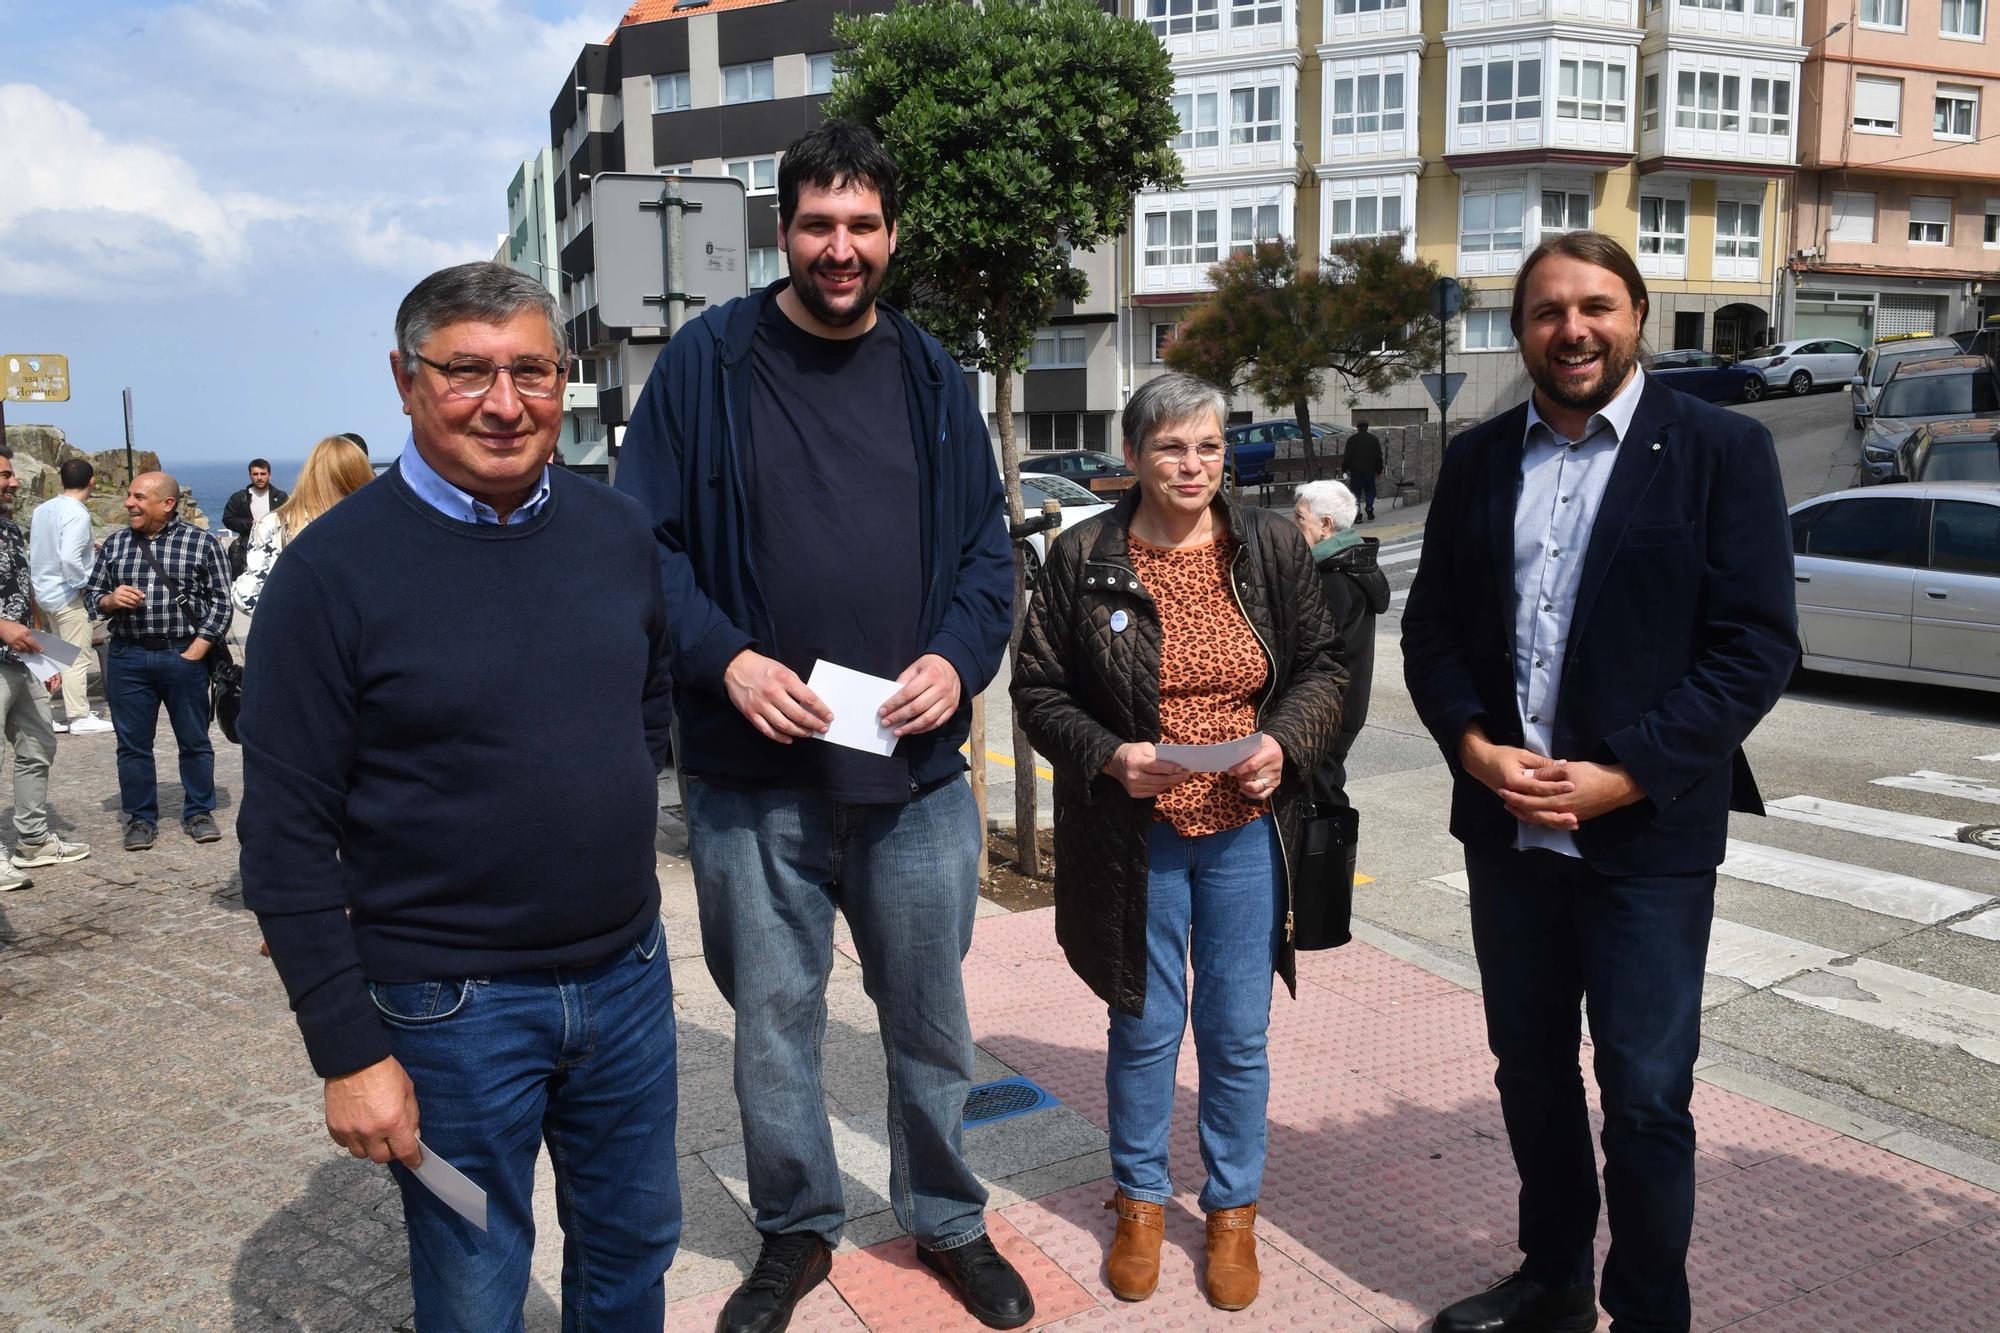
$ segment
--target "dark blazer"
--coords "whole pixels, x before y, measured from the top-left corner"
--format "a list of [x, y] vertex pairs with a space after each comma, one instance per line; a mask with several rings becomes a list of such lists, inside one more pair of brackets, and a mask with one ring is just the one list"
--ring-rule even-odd
[[[1622, 764], [1646, 793], [1645, 799], [1582, 824], [1577, 848], [1593, 870], [1612, 875], [1693, 873], [1713, 869], [1723, 858], [1730, 809], [1762, 814], [1762, 804], [1740, 745], [1780, 697], [1798, 658], [1789, 522], [1772, 439], [1761, 423], [1649, 381], [1617, 455], [1587, 549], [1558, 694], [1552, 757]], [[1460, 768], [1457, 749], [1466, 726], [1477, 720], [1496, 744], [1523, 743], [1514, 679], [1514, 524], [1527, 415], [1525, 403], [1454, 438], [1446, 451], [1403, 624], [1405, 676], [1414, 704], [1455, 774], [1450, 831], [1469, 846], [1498, 850], [1512, 845], [1518, 825], [1497, 797]]]

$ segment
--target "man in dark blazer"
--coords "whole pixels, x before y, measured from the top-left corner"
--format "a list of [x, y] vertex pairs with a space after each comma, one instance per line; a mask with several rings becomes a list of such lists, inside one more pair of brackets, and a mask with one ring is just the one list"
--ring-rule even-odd
[[1695, 1136], [1690, 1104], [1715, 883], [1731, 810], [1763, 812], [1740, 745], [1780, 696], [1798, 656], [1788, 520], [1772, 439], [1758, 422], [1647, 380], [1637, 361], [1648, 295], [1632, 258], [1610, 237], [1582, 231], [1547, 240], [1527, 257], [1516, 280], [1511, 321], [1534, 391], [1529, 401], [1453, 439], [1443, 464], [1404, 621], [1405, 676], [1417, 710], [1441, 747], [1454, 779], [1450, 830], [1465, 845], [1474, 938], [1502, 1107], [1520, 1178], [1520, 1271], [1438, 1315], [1436, 1333], [1581, 1333], [1597, 1326], [1592, 1251], [1600, 1204], [1579, 1057], [1579, 1001], [1586, 1001], [1604, 1113], [1605, 1188], [1612, 1238], [1601, 1294], [1616, 1333], [1689, 1329], [1686, 1257], [1693, 1217]]

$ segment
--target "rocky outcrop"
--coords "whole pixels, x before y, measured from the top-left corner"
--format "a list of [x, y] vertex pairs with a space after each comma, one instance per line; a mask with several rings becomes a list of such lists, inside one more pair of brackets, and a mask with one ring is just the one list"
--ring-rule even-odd
[[[16, 473], [22, 484], [14, 505], [14, 521], [27, 528], [34, 507], [60, 493], [59, 468], [68, 458], [87, 457], [96, 470], [92, 494], [87, 502], [97, 528], [110, 530], [126, 526], [127, 517], [122, 504], [130, 480], [123, 448], [87, 454], [69, 443], [59, 426], [10, 424], [6, 426], [6, 443], [13, 452]], [[211, 524], [190, 492], [183, 488], [181, 505], [183, 517], [205, 530]], [[134, 450], [133, 463], [139, 474], [162, 470], [159, 456], [151, 450]]]

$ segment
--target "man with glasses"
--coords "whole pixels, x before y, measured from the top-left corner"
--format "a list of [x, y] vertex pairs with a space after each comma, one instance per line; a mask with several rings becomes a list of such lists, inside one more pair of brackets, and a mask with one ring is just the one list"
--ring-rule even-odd
[[[790, 278], [707, 313], [673, 337], [639, 400], [621, 457], [618, 486], [643, 500], [656, 527], [673, 613], [680, 753], [706, 963], [736, 1015], [735, 1080], [761, 1257], [719, 1316], [722, 1333], [772, 1333], [787, 1326], [797, 1301], [826, 1276], [846, 1213], [819, 1071], [836, 912], [847, 916], [887, 1052], [892, 1204], [923, 1262], [951, 1282], [974, 1314], [993, 1327], [1016, 1327], [1033, 1317], [1029, 1291], [985, 1235], [986, 1192], [962, 1156], [960, 1131], [974, 1058], [960, 974], [977, 902], [979, 826], [959, 747], [967, 739], [970, 702], [996, 672], [1009, 633], [1012, 577], [998, 478], [982, 417], [960, 370], [937, 342], [876, 298], [895, 246], [897, 168], [867, 130], [831, 122], [788, 147], [779, 172], [779, 236]], [[821, 742], [832, 713], [806, 681], [822, 661], [895, 681], [875, 716], [898, 740], [886, 756]]]
[[[667, 752], [670, 715], [667, 612], [647, 518], [629, 498], [548, 466], [560, 428], [568, 353], [553, 297], [534, 280], [496, 264], [448, 268], [420, 282], [399, 308], [391, 364], [412, 432], [398, 462], [289, 543], [261, 598], [241, 720], [246, 783], [239, 828], [245, 903], [256, 911], [324, 1090], [328, 1132], [354, 1155], [391, 1165], [403, 1195], [418, 1326], [431, 1331], [520, 1329], [534, 1241], [533, 1186], [538, 1150], [548, 1144], [564, 1238], [564, 1327], [659, 1330], [664, 1320], [663, 1275], [678, 1245], [676, 1034], [655, 867], [656, 779]], [[484, 1232], [445, 1206], [412, 1172], [433, 1154], [462, 1172], [488, 1196]]]

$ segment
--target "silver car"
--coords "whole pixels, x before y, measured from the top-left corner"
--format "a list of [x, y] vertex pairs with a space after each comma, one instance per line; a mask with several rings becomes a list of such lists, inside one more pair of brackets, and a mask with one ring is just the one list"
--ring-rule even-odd
[[1754, 350], [1735, 363], [1737, 368], [1757, 372], [1758, 379], [1746, 381], [1743, 391], [1745, 401], [1758, 401], [1768, 390], [1783, 388], [1798, 397], [1816, 388], [1845, 385], [1857, 374], [1863, 351], [1852, 343], [1830, 338], [1789, 340]]
[[1835, 673], [2000, 692], [2000, 484], [1899, 483], [1826, 494], [1791, 508], [1797, 611], [1805, 668]]
[[[1032, 518], [1043, 510], [1045, 499], [1056, 499], [1062, 510], [1061, 531], [1065, 531], [1111, 508], [1105, 501], [1106, 497], [1088, 490], [1068, 478], [1052, 474], [1023, 473], [1021, 477], [1022, 500], [1026, 516]], [[1038, 531], [1027, 538], [1030, 555], [1028, 566], [1028, 583], [1032, 586], [1046, 558], [1046, 546], [1052, 535]]]
[[1906, 439], [1922, 424], [1989, 415], [2000, 410], [2000, 378], [1982, 358], [1963, 355], [1909, 359], [1899, 363], [1880, 392], [1862, 443], [1862, 483], [1889, 481], [1899, 474], [1898, 458]]
[[1914, 358], [1957, 355], [1960, 349], [1950, 337], [1927, 337], [1880, 340], [1865, 353], [1855, 375], [1849, 380], [1854, 429], [1863, 430], [1873, 412], [1875, 401], [1890, 375], [1901, 362]]

